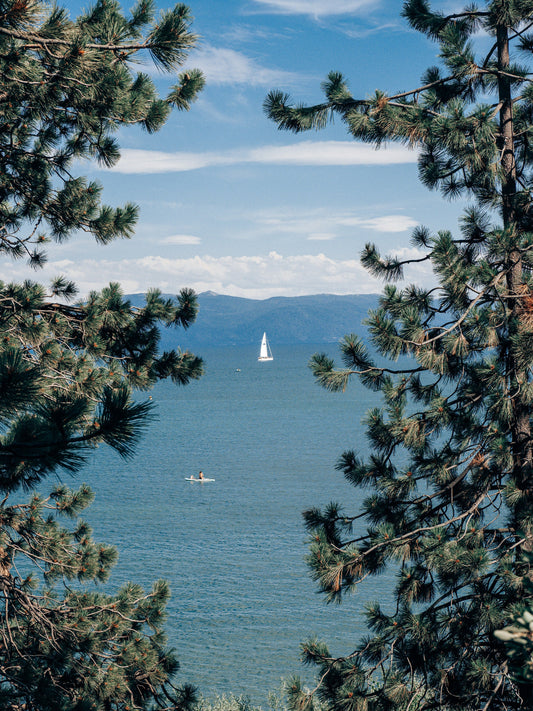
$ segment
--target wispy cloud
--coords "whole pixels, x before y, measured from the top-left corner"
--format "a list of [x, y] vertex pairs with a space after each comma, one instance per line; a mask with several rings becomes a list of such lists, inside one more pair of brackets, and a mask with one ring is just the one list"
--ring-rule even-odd
[[282, 31], [276, 31], [270, 26], [261, 27], [254, 23], [253, 25], [240, 23], [232, 26], [222, 34], [222, 39], [232, 43], [247, 43], [261, 41], [271, 42], [274, 40], [281, 39], [288, 42], [294, 34], [294, 30], [288, 27], [284, 27]]
[[[209, 85], [227, 85], [261, 87], [272, 88], [273, 85], [294, 86], [300, 86], [310, 78], [299, 74], [274, 67], [264, 66], [260, 60], [228, 47], [216, 47], [208, 43], [204, 43], [190, 54], [187, 60], [187, 66], [198, 68], [202, 71]], [[161, 69], [149, 58], [145, 58], [139, 67], [144, 72], [152, 76], [160, 77]]]
[[335, 233], [320, 232], [316, 233], [310, 233], [307, 238], [308, 240], [313, 241], [330, 241], [336, 238]]
[[294, 235], [305, 235], [310, 240], [331, 240], [337, 237], [341, 231], [345, 234], [348, 228], [358, 228], [383, 233], [399, 233], [409, 231], [420, 223], [408, 215], [400, 214], [381, 215], [369, 217], [361, 215], [361, 211], [329, 211], [321, 208], [309, 209], [304, 212], [296, 210], [277, 210], [273, 212], [259, 212], [250, 216], [250, 220], [260, 226], [264, 232]]
[[397, 31], [405, 31], [405, 28], [398, 22], [390, 22], [366, 28], [360, 27], [349, 27], [338, 24], [337, 29], [348, 37], [355, 39], [363, 39], [373, 35], [379, 34], [383, 32]]
[[201, 243], [201, 239], [197, 236], [184, 234], [178, 234], [174, 235], [168, 236], [159, 240], [159, 243], [163, 245], [196, 245]]
[[338, 223], [348, 226], [358, 226], [379, 232], [395, 233], [400, 232], [404, 232], [417, 226], [419, 222], [410, 217], [405, 215], [387, 215], [368, 219], [363, 219], [356, 217], [339, 218]]
[[277, 84], [290, 85], [301, 82], [301, 77], [297, 74], [279, 69], [262, 66], [260, 62], [242, 53], [229, 48], [218, 48], [211, 45], [204, 45], [190, 56], [188, 64], [200, 68], [206, 77], [208, 84], [220, 84], [258, 86], [270, 87]]
[[148, 151], [137, 149], [123, 149], [119, 163], [111, 169], [115, 172], [133, 174], [152, 174], [190, 171], [208, 167], [236, 165], [245, 163], [312, 166], [386, 165], [396, 164], [413, 163], [417, 161], [417, 152], [402, 146], [393, 145], [376, 149], [366, 144], [344, 141], [305, 141], [284, 146], [267, 146], [256, 148], [201, 153]]
[[248, 162], [283, 164], [310, 165], [378, 165], [400, 163], [412, 163], [417, 161], [417, 153], [402, 146], [393, 146], [377, 149], [367, 144], [345, 141], [328, 141], [320, 142], [307, 141], [285, 146], [268, 146], [250, 150]]
[[323, 16], [334, 15], [353, 14], [363, 10], [374, 7], [380, 4], [380, 0], [254, 0], [255, 4], [262, 7], [265, 11], [282, 14], [304, 14], [318, 17]]

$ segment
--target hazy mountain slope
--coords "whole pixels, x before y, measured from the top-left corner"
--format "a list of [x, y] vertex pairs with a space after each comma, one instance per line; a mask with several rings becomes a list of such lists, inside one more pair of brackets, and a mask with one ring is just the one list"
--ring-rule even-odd
[[[196, 348], [200, 346], [244, 345], [259, 344], [263, 331], [266, 331], [271, 344], [330, 343], [338, 341], [344, 334], [354, 332], [362, 335], [364, 331], [363, 321], [366, 317], [369, 308], [374, 308], [377, 303], [377, 295], [332, 295], [324, 294], [296, 297], [274, 297], [263, 301], [215, 294], [211, 292], [203, 292], [198, 297], [200, 308], [196, 323], [185, 333], [181, 330], [164, 335], [164, 347]], [[133, 304], [141, 304], [145, 298], [141, 293], [128, 296]]]

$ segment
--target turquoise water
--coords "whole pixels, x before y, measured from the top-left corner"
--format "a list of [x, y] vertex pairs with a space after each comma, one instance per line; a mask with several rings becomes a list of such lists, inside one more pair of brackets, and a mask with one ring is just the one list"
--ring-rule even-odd
[[[328, 393], [315, 384], [307, 365], [310, 355], [324, 346], [274, 347], [274, 362], [258, 363], [256, 348], [215, 349], [201, 353], [207, 363], [207, 376], [183, 389], [163, 382], [151, 392], [158, 419], [150, 425], [133, 461], [124, 462], [111, 452], [100, 449], [81, 477], [93, 487], [97, 499], [85, 516], [94, 527], [95, 539], [117, 545], [120, 557], [111, 581], [114, 586], [131, 579], [148, 587], [154, 579], [165, 578], [170, 582], [172, 593], [167, 625], [170, 642], [177, 650], [181, 665], [180, 680], [197, 684], [202, 693], [247, 693], [256, 703], [263, 703], [269, 690], [277, 690], [282, 678], [297, 672], [312, 681], [311, 673], [299, 663], [299, 643], [313, 634], [328, 642], [333, 653], [348, 654], [365, 628], [361, 613], [364, 600], [379, 599], [391, 582], [382, 578], [361, 585], [360, 592], [341, 605], [326, 605], [309, 576], [304, 561], [306, 550], [301, 510], [336, 500], [352, 511], [358, 495], [335, 469], [335, 463], [342, 450], [365, 445], [361, 420], [367, 409], [377, 398], [354, 382], [345, 393]], [[216, 482], [190, 483], [184, 478], [201, 470]]]

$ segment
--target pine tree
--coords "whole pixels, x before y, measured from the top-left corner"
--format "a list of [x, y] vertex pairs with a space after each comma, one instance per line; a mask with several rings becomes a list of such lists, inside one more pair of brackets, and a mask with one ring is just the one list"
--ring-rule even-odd
[[[533, 680], [533, 607], [529, 604], [520, 615], [515, 614], [510, 624], [503, 629], [495, 632], [496, 637], [504, 642], [506, 647], [510, 672], [513, 678], [519, 683], [532, 684]], [[531, 595], [533, 592], [533, 584], [532, 580], [526, 580], [525, 585]]]
[[[32, 279], [20, 284], [0, 283], [0, 708], [13, 711], [127, 711], [135, 709], [188, 709], [194, 702], [194, 689], [176, 686], [177, 659], [167, 644], [163, 626], [169, 591], [165, 581], [155, 582], [149, 593], [130, 583], [111, 596], [94, 585], [107, 579], [117, 555], [114, 548], [94, 541], [90, 527], [79, 516], [94, 497], [86, 486], [46, 485], [51, 474], [76, 473], [96, 445], [105, 444], [129, 458], [151, 412], [150, 403], [132, 397], [132, 388], [145, 390], [164, 377], [182, 385], [202, 375], [202, 360], [187, 351], [159, 352], [160, 327], [189, 327], [198, 313], [195, 293], [183, 288], [176, 300], [164, 298], [158, 290], [149, 290], [144, 307], [134, 308], [115, 283], [75, 304], [76, 285], [62, 275], [47, 287]], [[33, 269], [45, 263], [47, 241], [61, 242], [81, 231], [92, 234], [99, 243], [132, 236], [137, 218], [136, 205], [114, 208], [101, 203], [101, 186], [76, 175], [81, 159], [94, 159], [111, 166], [120, 156], [113, 132], [132, 123], [152, 132], [160, 128], [173, 107], [187, 110], [204, 83], [199, 70], [184, 71], [166, 98], [160, 99], [149, 76], [133, 71], [132, 59], [143, 56], [168, 71], [181, 67], [195, 41], [188, 8], [181, 4], [157, 16], [152, 0], [140, 0], [127, 18], [115, 0], [101, 0], [73, 22], [65, 10], [34, 0], [0, 0], [0, 249], [5, 260], [26, 258]]]
[[[351, 485], [370, 490], [359, 511], [345, 512], [339, 503], [304, 513], [311, 540], [309, 558], [312, 574], [329, 600], [338, 600], [368, 577], [388, 569], [396, 573], [395, 610], [371, 602], [365, 612], [370, 633], [343, 658], [332, 658], [326, 645], [313, 640], [303, 646], [303, 660], [317, 667], [320, 681], [315, 692], [304, 693], [296, 679], [292, 687], [293, 708], [302, 708], [316, 696], [333, 708], [357, 711], [396, 709], [533, 709], [533, 684], [510, 671], [504, 643], [494, 632], [514, 621], [533, 602], [531, 552], [533, 545], [533, 440], [531, 435], [533, 342], [533, 240], [532, 181], [533, 89], [530, 58], [533, 50], [533, 0], [488, 0], [448, 15], [433, 11], [428, 0], [407, 0], [402, 13], [411, 26], [438, 44], [439, 65], [426, 70], [419, 87], [392, 95], [379, 91], [367, 99], [353, 97], [342, 74], [332, 72], [323, 86], [326, 100], [316, 106], [295, 106], [288, 95], [274, 90], [265, 100], [265, 110], [280, 128], [297, 132], [325, 126], [332, 114], [340, 117], [353, 137], [377, 145], [394, 140], [419, 149], [419, 175], [424, 184], [450, 198], [470, 198], [457, 234], [418, 227], [412, 240], [434, 271], [435, 289], [396, 285], [406, 262], [381, 256], [376, 246], [366, 245], [361, 259], [370, 272], [389, 282], [367, 322], [372, 347], [350, 334], [341, 341], [342, 367], [321, 353], [310, 364], [318, 381], [329, 390], [342, 390], [354, 374], [383, 397], [383, 405], [366, 413], [369, 455], [347, 450], [337, 465]], [[475, 35], [489, 36], [490, 48], [481, 55]]]

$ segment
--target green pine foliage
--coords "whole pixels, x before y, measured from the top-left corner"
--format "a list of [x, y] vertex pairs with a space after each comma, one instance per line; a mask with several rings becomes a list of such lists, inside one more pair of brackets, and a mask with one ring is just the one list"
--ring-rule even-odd
[[[500, 630], [496, 630], [495, 636], [505, 644], [509, 661], [510, 673], [520, 683], [533, 684], [533, 617], [531, 604], [523, 606], [524, 608], [519, 615], [518, 611], [511, 620], [511, 624]], [[528, 579], [525, 584], [529, 592], [533, 594], [533, 583]]]
[[[12, 711], [80, 711], [187, 710], [195, 703], [195, 691], [188, 685], [176, 686], [178, 663], [163, 631], [168, 584], [158, 581], [148, 593], [132, 583], [110, 596], [96, 585], [107, 580], [118, 555], [114, 548], [96, 541], [82, 515], [94, 496], [85, 485], [73, 489], [47, 483], [51, 475], [75, 474], [96, 446], [107, 445], [129, 458], [151, 412], [150, 402], [132, 396], [133, 389], [146, 390], [165, 377], [182, 386], [202, 375], [202, 360], [186, 350], [160, 351], [160, 328], [189, 327], [197, 316], [196, 295], [184, 287], [175, 299], [165, 299], [157, 289], [148, 292], [144, 307], [133, 307], [116, 283], [76, 303], [77, 288], [66, 276], [59, 276], [47, 287], [30, 278], [22, 283], [0, 283], [0, 708]], [[46, 243], [89, 233], [101, 244], [133, 235], [138, 210], [134, 204], [114, 208], [101, 203], [101, 186], [76, 174], [83, 158], [113, 165], [120, 155], [114, 135], [121, 126], [139, 125], [151, 133], [161, 127], [172, 108], [188, 109], [204, 83], [198, 70], [184, 71], [165, 99], [159, 97], [149, 75], [135, 71], [135, 58], [153, 61], [166, 72], [181, 67], [195, 42], [189, 10], [184, 4], [157, 14], [153, 0], [140, 0], [126, 17], [115, 0], [100, 0], [74, 21], [64, 9], [36, 0], [0, 0], [0, 249], [4, 260], [25, 258], [34, 269], [46, 262]]]
[[[351, 334], [341, 342], [342, 368], [324, 355], [315, 355], [310, 366], [320, 384], [332, 390], [343, 390], [354, 375], [382, 395], [382, 406], [367, 413], [366, 424], [370, 455], [348, 450], [340, 458], [337, 469], [362, 493], [359, 511], [347, 512], [339, 503], [304, 513], [311, 540], [309, 563], [314, 578], [329, 600], [339, 601], [368, 577], [389, 570], [396, 574], [393, 607], [369, 603], [365, 613], [370, 633], [342, 658], [333, 657], [325, 645], [312, 641], [304, 645], [303, 659], [317, 668], [319, 683], [311, 693], [294, 686], [293, 709], [305, 709], [316, 696], [332, 710], [371, 711], [439, 709], [453, 711], [533, 709], [533, 674], [512, 671], [521, 644], [531, 657], [529, 612], [533, 603], [531, 558], [526, 555], [533, 546], [533, 441], [531, 423], [533, 399], [533, 224], [532, 220], [533, 0], [486, 0], [449, 15], [433, 10], [428, 0], [407, 0], [402, 13], [412, 27], [437, 43], [439, 65], [426, 70], [418, 87], [391, 96], [381, 92], [365, 98], [353, 97], [342, 74], [331, 73], [324, 85], [325, 101], [315, 106], [296, 107], [285, 93], [272, 91], [265, 101], [265, 110], [280, 128], [296, 132], [323, 127], [332, 115], [340, 117], [353, 137], [377, 145], [392, 140], [418, 148], [420, 180], [448, 198], [468, 197], [471, 202], [455, 234], [417, 228], [412, 236], [421, 258], [434, 268], [435, 289], [396, 286], [406, 262], [381, 256], [377, 247], [367, 244], [361, 259], [370, 272], [388, 282], [378, 306], [367, 318], [371, 348]], [[519, 628], [495, 636], [496, 631], [514, 622]], [[478, 32], [491, 39], [489, 44], [475, 42]], [[516, 643], [509, 655], [504, 642]], [[478, 46], [490, 47], [478, 57]]]

